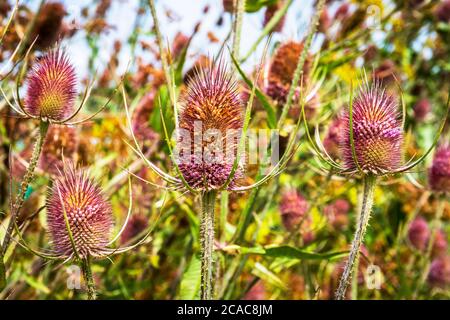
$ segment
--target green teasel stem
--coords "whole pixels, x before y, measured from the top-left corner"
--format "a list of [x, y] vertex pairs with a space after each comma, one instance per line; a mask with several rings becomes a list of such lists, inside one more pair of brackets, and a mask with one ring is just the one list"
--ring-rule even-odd
[[21, 183], [19, 192], [11, 209], [11, 219], [9, 222], [3, 243], [2, 248], [2, 252], [4, 256], [9, 246], [16, 221], [24, 202], [26, 193], [30, 184], [34, 177], [34, 172], [39, 160], [42, 149], [43, 144], [45, 140], [49, 126], [49, 122], [41, 121], [40, 124], [38, 136], [34, 146], [33, 152], [26, 172], [23, 178]]
[[233, 42], [232, 53], [235, 58], [239, 61], [239, 57], [240, 45], [242, 26], [243, 18], [245, 7], [245, 1], [247, 0], [234, 0], [235, 8], [236, 8], [235, 13], [235, 17], [233, 25]]
[[0, 251], [0, 293], [6, 286], [6, 271], [4, 261], [4, 257], [1, 249]]
[[349, 257], [340, 280], [338, 288], [334, 299], [341, 300], [345, 299], [346, 291], [353, 274], [357, 259], [358, 261], [360, 248], [363, 242], [364, 237], [370, 217], [373, 202], [375, 186], [376, 186], [376, 176], [370, 175], [364, 177], [364, 188], [359, 219], [357, 219], [357, 225], [350, 252]]
[[213, 296], [212, 270], [213, 266], [214, 231], [215, 203], [217, 194], [216, 191], [206, 191], [201, 195], [202, 207], [202, 213], [200, 231], [201, 259], [201, 300], [212, 300]]
[[287, 116], [292, 103], [295, 92], [303, 74], [303, 69], [313, 37], [316, 31], [323, 8], [324, 8], [325, 0], [319, 0], [315, 13], [313, 17], [304, 43], [303, 48], [298, 60], [297, 66], [294, 73], [292, 81], [285, 104], [284, 104], [281, 115], [278, 122], [278, 128], [280, 128], [284, 122]]
[[86, 258], [82, 259], [81, 266], [82, 264], [82, 270], [86, 285], [87, 289], [88, 300], [96, 300], [97, 296], [96, 292], [95, 285], [92, 274], [91, 265], [91, 261], [90, 256]]

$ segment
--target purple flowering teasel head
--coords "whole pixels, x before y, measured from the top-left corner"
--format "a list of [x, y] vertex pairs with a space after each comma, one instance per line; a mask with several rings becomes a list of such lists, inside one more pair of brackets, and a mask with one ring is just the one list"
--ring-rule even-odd
[[28, 85], [25, 99], [24, 110], [32, 116], [46, 120], [55, 121], [62, 121], [68, 118], [74, 111], [74, 103], [77, 92], [76, 85], [77, 80], [75, 70], [65, 53], [61, 49], [56, 48], [44, 55], [33, 67], [26, 80]]
[[[186, 135], [183, 139], [183, 155], [178, 160], [178, 166], [186, 182], [191, 188], [202, 191], [221, 189], [227, 182], [232, 171], [236, 156], [238, 144], [243, 124], [243, 106], [236, 82], [223, 63], [219, 62], [218, 64], [211, 64], [209, 68], [198, 70], [197, 75], [189, 80], [186, 91], [181, 95], [181, 103], [182, 107], [179, 119], [180, 132]], [[241, 176], [241, 170], [237, 169], [233, 178], [229, 182], [228, 188], [235, 186], [237, 178]], [[178, 142], [177, 147], [182, 143]]]
[[113, 225], [112, 209], [109, 203], [105, 198], [100, 187], [90, 178], [87, 170], [77, 169], [73, 163], [65, 163], [59, 177], [55, 179], [47, 201], [47, 220], [49, 231], [56, 254], [61, 257], [66, 259], [75, 257], [83, 259], [90, 257], [100, 257], [105, 255], [109, 252], [107, 246], [109, 242]]
[[[360, 89], [358, 94], [354, 100], [351, 109], [344, 115], [345, 125], [341, 139], [341, 147], [346, 171], [351, 173], [361, 171], [366, 174], [379, 175], [387, 174], [397, 170], [401, 167], [403, 135], [400, 117], [394, 97], [385, 91], [378, 79], [375, 79], [371, 85], [366, 81]], [[352, 112], [352, 121], [353, 133], [350, 129], [350, 112]], [[352, 134], [353, 138], [354, 149], [352, 146]]]

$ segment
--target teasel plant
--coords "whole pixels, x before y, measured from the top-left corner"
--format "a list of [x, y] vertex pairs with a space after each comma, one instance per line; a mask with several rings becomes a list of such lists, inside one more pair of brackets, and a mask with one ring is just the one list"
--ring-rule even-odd
[[23, 64], [16, 77], [16, 90], [12, 94], [14, 101], [10, 101], [2, 87], [0, 90], [8, 106], [17, 113], [20, 118], [36, 120], [40, 123], [30, 160], [24, 176], [20, 184], [19, 191], [11, 205], [10, 219], [1, 248], [1, 254], [0, 269], [4, 268], [3, 258], [9, 247], [15, 229], [14, 225], [24, 202], [26, 193], [34, 178], [35, 170], [38, 163], [48, 130], [50, 125], [64, 125], [71, 126], [81, 124], [90, 120], [106, 108], [112, 99], [112, 95], [99, 110], [83, 119], [77, 120], [75, 119], [89, 98], [94, 81], [89, 82], [86, 87], [79, 106], [75, 106], [77, 91], [77, 82], [76, 71], [64, 50], [58, 45], [43, 55], [32, 67], [26, 77], [26, 94], [23, 102], [20, 96], [20, 87], [23, 76], [26, 72], [31, 51], [33, 47], [34, 41], [26, 53]]
[[131, 176], [128, 176], [129, 203], [126, 218], [114, 237], [112, 237], [113, 229], [115, 225], [111, 206], [102, 187], [92, 178], [88, 169], [79, 167], [70, 160], [63, 159], [63, 167], [57, 167], [58, 173], [53, 179], [52, 185], [49, 189], [46, 202], [48, 233], [52, 248], [44, 250], [30, 246], [21, 234], [19, 225], [14, 220], [14, 227], [18, 235], [17, 244], [32, 254], [39, 257], [48, 262], [57, 262], [61, 265], [74, 262], [80, 266], [86, 286], [88, 300], [94, 300], [98, 297], [91, 266], [93, 260], [107, 259], [111, 261], [113, 256], [125, 253], [149, 241], [151, 233], [156, 224], [150, 224], [138, 235], [130, 241], [119, 246], [114, 246], [120, 239], [132, 218], [133, 197], [131, 181]]
[[424, 154], [416, 158], [414, 157], [402, 165], [403, 135], [406, 111], [402, 94], [400, 95], [402, 114], [398, 111], [399, 106], [394, 96], [386, 91], [381, 81], [375, 77], [369, 82], [366, 72], [363, 72], [362, 81], [355, 99], [353, 99], [353, 84], [350, 85], [349, 106], [343, 117], [345, 124], [340, 140], [340, 147], [343, 159], [343, 164], [336, 161], [328, 154], [321, 141], [318, 126], [316, 126], [314, 138], [309, 131], [304, 108], [302, 110], [306, 135], [315, 155], [322, 162], [326, 164], [333, 174], [361, 179], [363, 186], [363, 191], [360, 197], [360, 209], [356, 224], [356, 228], [348, 258], [335, 295], [335, 299], [340, 300], [345, 299], [347, 289], [359, 259], [359, 254], [369, 222], [374, 199], [374, 194], [377, 183], [382, 177], [409, 172], [426, 158], [437, 144], [440, 136], [444, 128], [449, 111], [449, 105], [447, 101], [446, 112], [437, 134], [431, 145]]
[[[257, 93], [259, 98], [262, 94], [257, 85], [263, 66], [263, 58], [257, 69], [255, 77], [251, 80], [246, 77], [239, 65], [239, 47], [244, 1], [238, 0], [236, 7], [236, 19], [233, 24], [233, 44], [230, 55], [234, 68], [252, 90], [245, 109], [237, 91], [237, 83], [233, 75], [224, 62], [221, 54], [204, 70], [197, 70], [197, 74], [191, 78], [184, 93], [178, 101], [174, 73], [167, 61], [154, 1], [149, 0], [156, 38], [161, 54], [161, 60], [169, 92], [170, 102], [173, 108], [176, 135], [179, 139], [179, 133], [184, 130], [194, 143], [189, 150], [195, 152], [187, 160], [179, 161], [178, 152], [179, 141], [174, 142], [169, 135], [162, 109], [161, 114], [163, 130], [174, 168], [174, 175], [166, 172], [157, 166], [144, 155], [134, 134], [125, 89], [122, 90], [128, 125], [132, 140], [128, 145], [145, 163], [151, 169], [164, 181], [165, 185], [144, 181], [158, 188], [173, 190], [200, 196], [201, 202], [201, 224], [200, 228], [201, 272], [200, 299], [205, 300], [214, 299], [213, 267], [215, 206], [220, 192], [225, 203], [229, 192], [243, 192], [256, 190], [283, 171], [289, 160], [299, 147], [298, 134], [301, 124], [300, 116], [289, 136], [286, 149], [277, 162], [263, 175], [258, 175], [256, 182], [250, 185], [239, 185], [239, 178], [244, 176], [245, 168], [241, 161], [246, 144], [246, 138], [250, 122], [253, 100]], [[226, 149], [233, 151], [220, 161], [207, 161], [204, 157], [204, 151], [209, 147], [202, 142], [196, 143], [196, 122], [203, 123], [200, 132], [201, 136], [209, 129], [216, 129], [222, 134], [221, 141], [229, 144]], [[308, 33], [306, 42], [295, 72], [291, 91], [282, 114], [286, 114], [291, 105], [295, 90], [300, 82], [304, 62], [317, 26], [318, 19], [325, 0], [320, 0]], [[228, 134], [228, 130], [237, 133], [231, 140]], [[280, 19], [282, 15], [277, 15], [274, 22]], [[262, 56], [266, 55], [267, 45]], [[137, 178], [143, 180], [130, 172], [129, 173]], [[200, 155], [194, 151], [200, 150]], [[179, 114], [179, 101], [181, 113]]]

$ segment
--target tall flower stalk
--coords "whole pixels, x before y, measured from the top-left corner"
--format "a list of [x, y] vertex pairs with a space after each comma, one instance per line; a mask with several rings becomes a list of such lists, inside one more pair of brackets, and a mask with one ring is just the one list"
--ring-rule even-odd
[[214, 288], [212, 283], [213, 271], [213, 264], [214, 234], [215, 207], [216, 197], [216, 191], [209, 191], [201, 194], [202, 204], [202, 213], [200, 229], [201, 253], [201, 291], [200, 296], [202, 300], [211, 300], [213, 297]]

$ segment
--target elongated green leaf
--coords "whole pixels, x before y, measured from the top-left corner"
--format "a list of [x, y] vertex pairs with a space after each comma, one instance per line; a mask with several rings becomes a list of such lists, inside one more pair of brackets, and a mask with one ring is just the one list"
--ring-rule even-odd
[[187, 300], [199, 300], [200, 296], [201, 272], [201, 262], [199, 258], [194, 255], [191, 260], [188, 266], [183, 275], [180, 286], [180, 299]]

